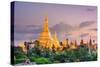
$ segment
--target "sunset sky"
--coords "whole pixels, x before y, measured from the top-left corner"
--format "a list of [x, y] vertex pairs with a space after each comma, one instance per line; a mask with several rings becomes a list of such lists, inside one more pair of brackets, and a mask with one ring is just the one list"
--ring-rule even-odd
[[15, 10], [14, 14], [15, 12], [14, 21], [14, 28], [15, 32], [14, 30], [15, 45], [17, 45], [22, 41], [26, 41], [31, 39], [33, 40], [38, 39], [39, 35], [42, 30], [43, 25], [45, 17], [46, 16], [48, 16], [49, 23], [49, 27], [52, 35], [53, 34], [55, 30], [57, 33], [57, 35], [60, 41], [62, 41], [67, 38], [68, 38], [68, 39], [73, 41], [74, 40], [80, 41], [80, 39], [85, 39], [83, 40], [88, 41], [91, 35], [91, 38], [97, 41], [97, 7], [95, 6], [86, 6], [74, 5], [70, 5], [54, 4], [49, 4], [39, 3], [23, 2], [15, 2]]

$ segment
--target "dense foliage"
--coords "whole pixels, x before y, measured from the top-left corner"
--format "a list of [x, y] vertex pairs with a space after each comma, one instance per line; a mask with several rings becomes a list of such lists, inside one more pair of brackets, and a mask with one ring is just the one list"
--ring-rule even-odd
[[97, 59], [97, 51], [90, 49], [85, 46], [82, 46], [81, 48], [81, 46], [77, 49], [65, 49], [61, 51], [62, 50], [58, 50], [56, 51], [44, 48], [43, 48], [40, 46], [39, 45], [37, 42], [35, 46], [34, 47], [34, 48], [29, 49], [26, 55], [20, 48], [15, 48], [14, 52], [15, 58], [15, 64], [23, 62], [23, 60], [28, 59], [26, 58], [30, 59], [31, 62], [35, 62], [37, 64], [45, 64], [58, 63], [73, 62], [79, 62], [83, 61], [81, 62], [86, 61], [96, 61]]

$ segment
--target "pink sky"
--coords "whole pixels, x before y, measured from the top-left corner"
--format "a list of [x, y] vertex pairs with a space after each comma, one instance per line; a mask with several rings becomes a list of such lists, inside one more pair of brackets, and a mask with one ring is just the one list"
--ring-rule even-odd
[[[54, 30], [60, 32], [58, 33], [57, 33], [59, 40], [61, 40], [68, 37], [70, 39], [74, 39], [72, 40], [76, 39], [77, 40], [83, 38], [88, 41], [90, 34], [93, 39], [97, 40], [97, 30], [90, 30], [93, 29], [97, 29], [97, 7], [95, 6], [91, 6], [69, 5], [50, 4], [38, 3], [22, 2], [15, 2], [15, 17], [14, 15], [15, 20], [14, 24], [15, 28], [15, 37], [14, 35], [16, 43], [20, 43], [18, 42], [31, 39], [37, 39], [40, 33], [42, 26], [44, 22], [45, 16], [48, 16], [49, 22], [49, 28], [53, 30], [55, 29], [55, 25], [56, 26], [59, 28], [58, 26], [60, 25], [65, 26], [64, 25], [71, 26], [75, 29], [70, 29], [70, 28], [66, 30], [62, 31], [62, 30], [64, 28], [66, 27], [61, 27], [63, 28], [61, 30], [56, 30], [58, 29]], [[80, 36], [84, 34], [88, 34], [88, 35], [81, 37]], [[84, 23], [86, 22], [86, 24], [85, 25], [81, 25], [83, 23]], [[90, 23], [91, 24], [87, 24], [89, 21]], [[67, 34], [72, 34], [70, 35], [65, 35]], [[83, 26], [81, 28], [80, 25]], [[94, 23], [91, 22], [94, 21]], [[62, 24], [59, 23], [63, 23], [63, 25]]]

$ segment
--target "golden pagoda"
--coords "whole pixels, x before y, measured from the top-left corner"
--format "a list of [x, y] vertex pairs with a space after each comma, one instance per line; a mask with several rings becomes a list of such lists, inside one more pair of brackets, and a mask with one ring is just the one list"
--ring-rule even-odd
[[22, 48], [23, 52], [27, 53], [27, 49], [25, 47], [24, 42], [21, 42], [19, 46], [20, 47]]
[[56, 32], [55, 31], [53, 38], [53, 45], [55, 48], [55, 50], [60, 47], [60, 44], [58, 39], [57, 36]]
[[76, 39], [75, 41], [70, 43], [70, 48], [73, 49], [77, 49], [78, 46], [77, 45]]
[[41, 33], [40, 32], [40, 36], [38, 40], [39, 40], [40, 45], [46, 48], [52, 48], [52, 43], [53, 45], [52, 40], [51, 34], [48, 27], [48, 17], [46, 15], [45, 19], [43, 29]]
[[46, 15], [45, 19], [43, 29], [41, 33], [40, 32], [40, 36], [38, 40], [40, 44], [43, 48], [47, 48], [52, 49], [53, 46], [56, 51], [60, 46], [59, 41], [60, 40], [58, 40], [56, 32], [55, 33], [53, 37], [53, 39], [49, 30], [48, 23], [48, 17]]
[[80, 45], [84, 45], [84, 43], [83, 39], [81, 39], [80, 44]]
[[66, 48], [70, 47], [69, 46], [68, 41], [68, 39], [65, 40], [61, 43], [63, 43], [63, 47]]

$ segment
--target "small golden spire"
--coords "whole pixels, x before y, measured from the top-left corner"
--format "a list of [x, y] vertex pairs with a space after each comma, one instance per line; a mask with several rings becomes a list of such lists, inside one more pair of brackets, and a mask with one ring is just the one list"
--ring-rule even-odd
[[58, 40], [56, 32], [55, 31], [53, 38], [53, 42], [56, 49], [59, 47], [60, 47], [59, 40]]
[[19, 47], [21, 47], [23, 51], [23, 52], [27, 53], [27, 49], [25, 47], [24, 42], [21, 42], [19, 45]]

